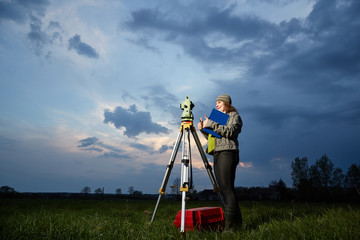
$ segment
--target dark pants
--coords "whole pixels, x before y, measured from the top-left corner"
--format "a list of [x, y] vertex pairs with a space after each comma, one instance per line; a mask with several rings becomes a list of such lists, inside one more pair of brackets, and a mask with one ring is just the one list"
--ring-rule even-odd
[[214, 153], [214, 170], [217, 181], [219, 185], [220, 191], [223, 197], [225, 205], [238, 205], [238, 202], [235, 193], [234, 183], [235, 181], [236, 168], [239, 162], [239, 151], [228, 151], [220, 151]]
[[235, 180], [236, 168], [239, 162], [239, 151], [232, 151], [227, 151], [214, 152], [214, 170], [215, 174], [220, 190], [220, 192], [223, 198], [225, 206], [225, 228], [237, 228], [241, 226], [242, 222], [242, 218], [241, 213], [238, 202], [236, 197], [234, 185]]

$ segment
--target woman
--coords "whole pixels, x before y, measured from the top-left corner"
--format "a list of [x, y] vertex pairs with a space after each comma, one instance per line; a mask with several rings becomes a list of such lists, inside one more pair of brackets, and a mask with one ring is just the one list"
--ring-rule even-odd
[[242, 222], [242, 217], [237, 199], [236, 197], [234, 185], [236, 169], [239, 162], [238, 140], [237, 139], [243, 125], [242, 120], [237, 111], [231, 104], [232, 102], [230, 96], [226, 94], [219, 96], [216, 100], [216, 109], [229, 115], [229, 118], [226, 125], [221, 125], [218, 123], [211, 120], [205, 114], [205, 121], [201, 117], [198, 128], [208, 140], [208, 150], [214, 138], [210, 135], [202, 130], [204, 128], [208, 128], [221, 135], [221, 138], [215, 138], [215, 145], [212, 152], [209, 154], [214, 154], [214, 171], [225, 205], [225, 229], [237, 228], [241, 226]]

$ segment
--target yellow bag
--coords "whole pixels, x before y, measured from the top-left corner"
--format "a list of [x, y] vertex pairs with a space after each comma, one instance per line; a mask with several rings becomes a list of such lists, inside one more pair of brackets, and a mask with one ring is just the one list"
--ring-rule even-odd
[[215, 137], [210, 134], [208, 136], [207, 152], [207, 153], [212, 155], [213, 153], [213, 151], [215, 147]]

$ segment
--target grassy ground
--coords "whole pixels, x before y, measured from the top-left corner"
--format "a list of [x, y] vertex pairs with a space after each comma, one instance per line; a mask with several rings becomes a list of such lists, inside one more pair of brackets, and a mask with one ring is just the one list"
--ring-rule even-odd
[[[140, 201], [80, 200], [58, 200], [0, 199], [0, 239], [145, 239], [180, 239], [179, 230], [174, 227], [173, 221], [181, 206], [181, 202], [169, 202], [162, 199], [154, 223], [150, 224], [151, 217], [156, 201]], [[300, 203], [256, 202], [240, 202], [244, 222], [241, 230], [234, 232], [205, 232], [195, 231], [186, 233], [187, 239], [290, 239], [360, 239], [360, 204]], [[218, 206], [216, 202], [187, 202], [187, 208], [206, 206]]]

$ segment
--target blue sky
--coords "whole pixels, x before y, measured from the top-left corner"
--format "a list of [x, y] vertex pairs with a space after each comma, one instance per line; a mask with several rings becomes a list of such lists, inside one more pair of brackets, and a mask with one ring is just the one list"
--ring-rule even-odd
[[[226, 93], [230, 95], [244, 122], [243, 130], [239, 137], [240, 147], [240, 163], [237, 169], [236, 186], [267, 186], [273, 180], [282, 179], [291, 187], [291, 162], [297, 157], [308, 157], [311, 165], [325, 153], [334, 164], [345, 172], [352, 163], [359, 163], [360, 153], [360, 14], [360, 2], [356, 0], [229, 0], [221, 1], [189, 0], [123, 1], [119, 0], [95, 1], [0, 0], [0, 186], [7, 185], [21, 192], [80, 192], [85, 185], [93, 190], [104, 187], [106, 193], [114, 193], [118, 187], [126, 194], [129, 185], [144, 193], [158, 193], [179, 129], [181, 118], [180, 102], [187, 96], [194, 102], [194, 124], [205, 114], [209, 114], [218, 95]], [[212, 187], [194, 142], [192, 153], [195, 188], [199, 190]], [[179, 176], [179, 153], [170, 181]], [[204, 146], [207, 141], [197, 132]]]

